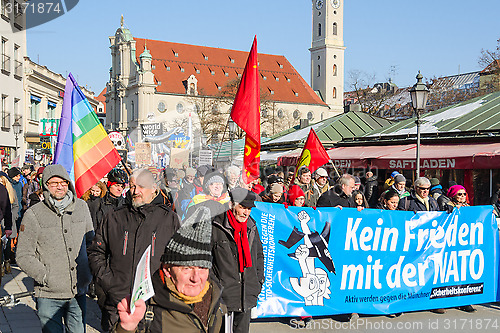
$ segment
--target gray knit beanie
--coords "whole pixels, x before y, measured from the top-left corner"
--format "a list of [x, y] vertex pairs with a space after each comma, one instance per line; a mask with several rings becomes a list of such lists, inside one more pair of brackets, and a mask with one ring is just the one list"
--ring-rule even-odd
[[186, 218], [182, 225], [172, 237], [167, 244], [161, 259], [163, 263], [181, 266], [193, 266], [211, 269], [212, 265], [211, 245], [212, 229], [210, 215], [210, 210], [206, 207], [200, 206], [195, 210], [193, 214]]
[[401, 174], [399, 174], [395, 176], [394, 179], [395, 183], [406, 182], [406, 178]]

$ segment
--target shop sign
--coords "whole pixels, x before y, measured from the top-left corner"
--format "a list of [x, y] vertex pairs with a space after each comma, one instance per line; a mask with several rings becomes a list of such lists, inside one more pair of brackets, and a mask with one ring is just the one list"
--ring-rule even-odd
[[42, 136], [57, 136], [58, 132], [59, 123], [59, 119], [44, 118], [39, 120], [39, 135]]

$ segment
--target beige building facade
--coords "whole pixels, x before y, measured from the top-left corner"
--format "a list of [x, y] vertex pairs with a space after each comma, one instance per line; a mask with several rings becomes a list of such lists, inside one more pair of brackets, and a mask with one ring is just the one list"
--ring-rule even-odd
[[[23, 99], [26, 106], [21, 122], [23, 130], [21, 144], [21, 156], [28, 157], [29, 162], [31, 158], [35, 161], [47, 163], [49, 162], [54, 151], [59, 122], [61, 115], [66, 79], [63, 75], [53, 72], [45, 66], [40, 65], [25, 57], [24, 60], [24, 86]], [[97, 110], [99, 103], [94, 97], [94, 93], [82, 87], [80, 87], [95, 111]], [[25, 162], [25, 158], [20, 162]]]
[[[231, 98], [224, 98], [229, 86], [240, 79], [248, 56], [248, 52], [137, 38], [123, 24], [110, 39], [112, 62], [109, 81], [106, 86], [106, 129], [119, 131], [124, 135], [129, 135], [133, 142], [142, 142], [144, 138], [141, 129], [142, 125], [161, 123], [163, 133], [171, 131], [176, 128], [182, 128], [187, 136], [187, 124], [191, 118], [194, 142], [198, 144], [213, 143], [221, 140], [231, 107]], [[263, 136], [270, 136], [300, 123], [301, 119], [308, 119], [310, 123], [322, 120], [342, 112], [341, 108], [334, 110], [319, 97], [288, 61], [284, 56], [258, 54], [259, 64], [261, 99], [261, 132]], [[225, 115], [215, 119], [223, 125], [209, 134], [204, 124], [209, 116]]]

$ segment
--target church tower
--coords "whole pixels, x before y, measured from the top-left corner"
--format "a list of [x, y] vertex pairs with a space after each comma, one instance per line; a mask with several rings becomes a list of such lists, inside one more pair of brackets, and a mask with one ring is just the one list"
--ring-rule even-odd
[[319, 93], [324, 102], [328, 104], [331, 112], [338, 113], [343, 112], [344, 74], [344, 51], [345, 49], [343, 41], [343, 0], [312, 0], [312, 44], [310, 49], [311, 55], [311, 86], [314, 91]]

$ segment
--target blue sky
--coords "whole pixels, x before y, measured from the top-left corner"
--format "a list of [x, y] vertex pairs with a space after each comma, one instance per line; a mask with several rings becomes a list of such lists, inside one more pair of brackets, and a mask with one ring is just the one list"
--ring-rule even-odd
[[[254, 34], [258, 36], [258, 52], [263, 53], [284, 55], [305, 79], [310, 83], [310, 54], [308, 50], [311, 44], [311, 0], [256, 0], [252, 1], [232, 0], [191, 1], [155, 0], [132, 1], [126, 0], [81, 0], [76, 7], [61, 17], [28, 31], [28, 56], [34, 61], [64, 75], [71, 71], [82, 86], [88, 86], [97, 94], [104, 88], [109, 76], [109, 69], [111, 60], [108, 37], [113, 35], [120, 24], [120, 15], [124, 14], [125, 24], [135, 37], [249, 51]], [[384, 81], [390, 76], [391, 66], [395, 68], [393, 80], [399, 87], [415, 84], [415, 76], [419, 69], [426, 78], [457, 74], [460, 66], [461, 73], [479, 70], [478, 60], [481, 48], [494, 49], [500, 34], [500, 21], [497, 16], [500, 11], [500, 0], [478, 0], [474, 1], [454, 0], [421, 0], [417, 1], [397, 0], [346, 0], [344, 11], [345, 77], [348, 81], [348, 71], [357, 70], [376, 76], [376, 81]]]

